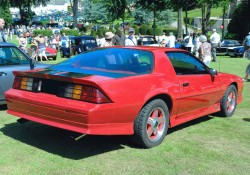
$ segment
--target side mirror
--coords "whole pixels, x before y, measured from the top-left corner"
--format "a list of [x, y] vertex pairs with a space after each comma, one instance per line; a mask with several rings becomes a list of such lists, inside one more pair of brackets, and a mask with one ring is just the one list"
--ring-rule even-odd
[[213, 82], [215, 78], [215, 77], [218, 73], [217, 70], [216, 70], [212, 68], [211, 69], [210, 67], [209, 72], [211, 76]]
[[30, 70], [33, 70], [35, 66], [36, 62], [35, 59], [30, 59]]
[[217, 70], [216, 70], [212, 68], [211, 69], [210, 67], [209, 72], [212, 76], [214, 76], [218, 74]]

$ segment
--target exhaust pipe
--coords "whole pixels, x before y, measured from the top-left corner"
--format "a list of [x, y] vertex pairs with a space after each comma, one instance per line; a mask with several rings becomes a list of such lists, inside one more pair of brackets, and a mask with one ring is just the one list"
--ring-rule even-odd
[[87, 135], [88, 134], [83, 134], [81, 135], [76, 137], [72, 136], [69, 137], [74, 141], [77, 141]]

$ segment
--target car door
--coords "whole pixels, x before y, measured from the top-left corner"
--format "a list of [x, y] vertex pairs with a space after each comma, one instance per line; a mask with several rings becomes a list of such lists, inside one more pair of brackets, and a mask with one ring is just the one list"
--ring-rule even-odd
[[179, 108], [177, 113], [177, 118], [184, 120], [195, 116], [207, 111], [216, 103], [220, 100], [222, 93], [220, 86], [220, 82], [218, 78], [211, 75], [209, 73], [208, 67], [192, 55], [187, 53], [181, 52], [168, 52], [167, 55], [173, 66], [180, 84], [181, 97], [179, 101]]
[[1, 74], [0, 79], [0, 85], [1, 89], [0, 94], [0, 100], [2, 104], [5, 100], [4, 96], [4, 92], [5, 92], [11, 88], [14, 80], [14, 76], [12, 72], [16, 70], [28, 70], [30, 69], [29, 58], [24, 54], [18, 48], [9, 46], [7, 47], [0, 47], [0, 70]]

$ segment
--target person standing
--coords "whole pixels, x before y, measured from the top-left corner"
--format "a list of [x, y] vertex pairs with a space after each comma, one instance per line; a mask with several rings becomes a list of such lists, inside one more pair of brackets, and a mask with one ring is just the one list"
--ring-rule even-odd
[[245, 53], [250, 47], [250, 31], [247, 36], [245, 38], [243, 42], [244, 49]]
[[211, 61], [211, 44], [207, 42], [207, 37], [205, 35], [201, 35], [199, 38], [199, 40], [202, 44], [200, 45], [199, 52], [199, 59], [204, 62], [208, 67]]
[[42, 61], [42, 59], [44, 56], [46, 60], [49, 61], [47, 57], [45, 52], [46, 48], [45, 43], [45, 39], [41, 33], [40, 35], [37, 36], [39, 37], [34, 38], [38, 43], [38, 56], [40, 57], [40, 61]]
[[125, 42], [125, 46], [137, 46], [137, 41], [135, 37], [135, 32], [134, 28], [130, 28], [129, 30], [129, 34], [128, 38], [126, 38]]
[[169, 35], [167, 45], [168, 48], [175, 48], [176, 37], [173, 35], [173, 32], [170, 32]]
[[219, 48], [220, 44], [220, 36], [216, 31], [216, 29], [211, 30], [213, 31], [213, 33], [210, 37], [210, 41], [212, 48], [212, 50], [211, 51], [213, 60], [211, 60], [215, 62], [217, 61], [216, 58], [216, 50], [218, 46]]
[[3, 31], [5, 23], [4, 19], [0, 18], [0, 42], [7, 42], [7, 39], [4, 33], [4, 29]]
[[184, 38], [183, 40], [184, 42], [185, 51], [186, 50], [190, 52], [194, 51], [193, 50], [193, 46], [194, 48], [192, 36], [190, 33], [187, 33], [187, 34]]
[[[248, 58], [250, 61], [250, 31], [247, 36], [245, 38], [243, 43], [244, 49], [244, 57]], [[248, 81], [248, 79], [250, 72], [250, 63], [249, 63], [246, 69], [246, 74], [244, 78], [243, 77], [243, 81], [246, 81], [244, 82]]]
[[19, 47], [23, 52], [27, 53], [26, 49], [28, 42], [27, 44], [27, 40], [26, 37], [22, 34], [20, 34], [19, 41]]
[[124, 28], [120, 27], [117, 33], [114, 37], [113, 40], [113, 44], [116, 45], [124, 46], [125, 44], [125, 40], [126, 38], [124, 34], [123, 33], [123, 29]]
[[107, 47], [114, 46], [113, 41], [112, 42], [114, 35], [112, 32], [106, 32], [105, 35], [105, 44], [104, 42], [103, 47]]

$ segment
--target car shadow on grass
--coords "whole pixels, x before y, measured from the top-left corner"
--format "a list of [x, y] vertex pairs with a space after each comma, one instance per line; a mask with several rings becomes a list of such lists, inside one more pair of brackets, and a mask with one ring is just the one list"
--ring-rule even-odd
[[[33, 122], [29, 122], [22, 124], [16, 123], [5, 124], [4, 128], [0, 128], [0, 132], [7, 136], [24, 143], [45, 151], [52, 154], [59, 155], [63, 157], [71, 159], [76, 160], [82, 159], [97, 155], [116, 150], [123, 149], [127, 147], [138, 149], [140, 148], [132, 144], [128, 136], [101, 136], [87, 135], [79, 140], [75, 141], [70, 136], [80, 136], [77, 133], [53, 127], [48, 126]], [[168, 134], [170, 134], [186, 128], [212, 119], [213, 117], [205, 116], [192, 121], [191, 121], [173, 128], [169, 129]]]
[[0, 105], [0, 111], [8, 110], [7, 109], [7, 105]]

